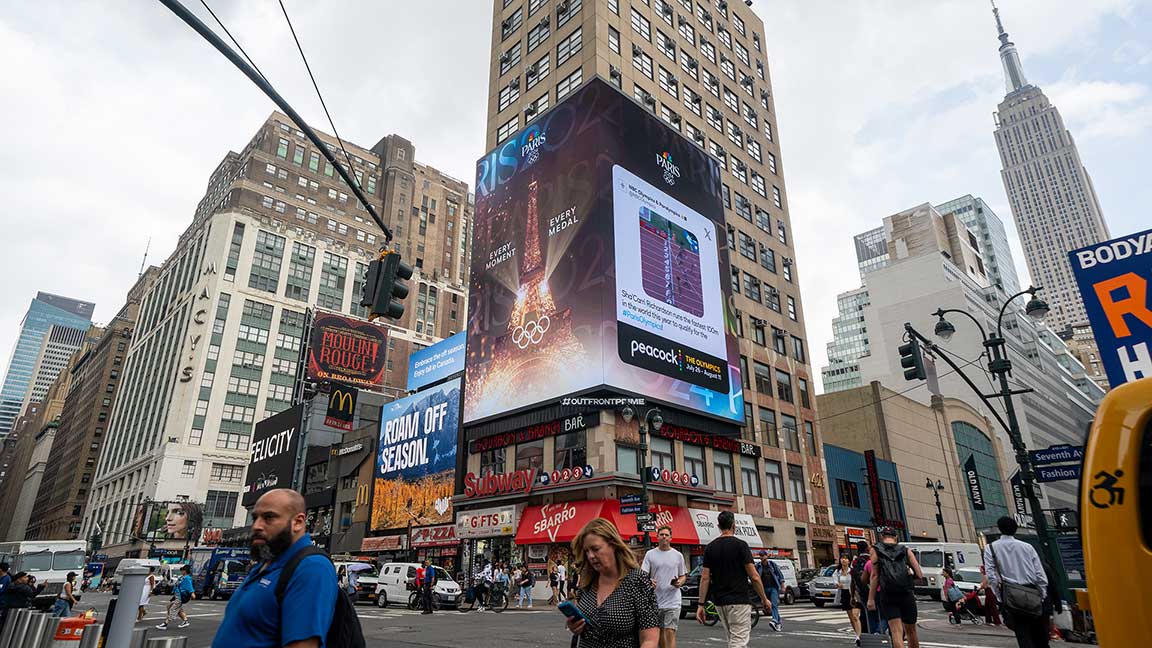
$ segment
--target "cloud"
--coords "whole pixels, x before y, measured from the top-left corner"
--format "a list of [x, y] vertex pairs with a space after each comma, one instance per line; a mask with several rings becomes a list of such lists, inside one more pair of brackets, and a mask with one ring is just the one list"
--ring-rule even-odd
[[1152, 92], [1147, 84], [1131, 82], [1085, 81], [1067, 80], [1053, 84], [1045, 89], [1046, 93], [1060, 111], [1066, 125], [1079, 142], [1093, 138], [1124, 138], [1142, 135], [1152, 129]]

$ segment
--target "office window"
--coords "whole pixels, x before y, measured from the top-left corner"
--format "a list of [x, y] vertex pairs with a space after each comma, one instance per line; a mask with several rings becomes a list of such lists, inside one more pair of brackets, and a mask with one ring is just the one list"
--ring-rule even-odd
[[773, 393], [771, 379], [771, 371], [769, 366], [754, 360], [753, 363], [756, 391], [769, 396]]
[[651, 459], [648, 465], [663, 470], [675, 471], [676, 469], [674, 453], [672, 441], [668, 439], [658, 438], [651, 438], [650, 445], [650, 451]]
[[[760, 264], [766, 269], [774, 273], [777, 271], [776, 264], [776, 259], [775, 252], [761, 243], [759, 247], [760, 255]], [[758, 215], [763, 212], [758, 211]]]
[[777, 395], [779, 399], [789, 403], [794, 402], [793, 397], [791, 376], [789, 373], [776, 369], [776, 375]]
[[739, 113], [739, 102], [736, 95], [728, 88], [724, 86], [723, 91], [723, 99], [726, 106], [730, 108], [734, 112]]
[[858, 483], [840, 479], [836, 479], [836, 483], [837, 501], [839, 505], [851, 508], [860, 509], [861, 505], [858, 487]]
[[769, 152], [767, 155], [768, 162], [767, 162], [769, 170], [773, 175], [778, 175], [777, 164], [775, 156], [773, 153]]
[[700, 485], [703, 486], [707, 484], [704, 455], [704, 447], [695, 445], [683, 444], [684, 464], [684, 470], [690, 475], [694, 475], [698, 477]]
[[517, 30], [518, 30], [523, 21], [523, 13], [522, 9], [517, 9], [511, 16], [502, 22], [501, 27], [502, 40], [507, 38]]
[[794, 502], [803, 503], [807, 502], [806, 497], [803, 467], [798, 465], [788, 464], [788, 471], [789, 491], [790, 499]]
[[519, 115], [515, 115], [507, 122], [498, 128], [497, 137], [498, 142], [502, 142], [506, 140], [519, 129]]
[[691, 23], [686, 19], [680, 21], [679, 28], [679, 32], [682, 37], [694, 45], [695, 45], [695, 32]]
[[776, 418], [774, 410], [762, 407], [758, 407], [758, 414], [763, 440], [774, 447], [779, 447], [778, 432], [776, 424]]
[[722, 44], [726, 47], [730, 49], [732, 48], [732, 43], [730, 34], [723, 28], [719, 28], [716, 33], [720, 40]]
[[669, 109], [666, 104], [662, 104], [660, 114], [662, 119], [669, 124], [670, 127], [678, 131], [680, 131], [682, 121], [679, 115], [675, 112]]
[[751, 185], [756, 193], [763, 197], [767, 197], [766, 185], [763, 176], [756, 172], [752, 172], [751, 175], [752, 180]]
[[582, 0], [569, 0], [565, 3], [561, 3], [561, 6], [566, 5], [568, 9], [562, 12], [558, 10], [557, 19], [557, 29], [561, 28], [578, 13], [582, 7]]
[[506, 472], [505, 465], [507, 452], [507, 448], [498, 448], [480, 452], [480, 476], [489, 474], [500, 475]]
[[709, 42], [701, 38], [699, 49], [709, 61], [715, 64], [716, 62], [716, 51], [714, 46]]
[[227, 491], [209, 490], [206, 495], [204, 507], [204, 516], [208, 518], [229, 519], [234, 518], [239, 493]]
[[620, 35], [618, 31], [612, 27], [608, 27], [608, 42], [611, 51], [617, 54], [620, 54]]
[[515, 445], [516, 459], [515, 470], [520, 470], [532, 468], [539, 470], [543, 470], [544, 444], [543, 438], [539, 440]]
[[778, 208], [782, 208], [782, 195], [780, 189], [776, 186], [772, 186], [773, 201], [774, 205]]
[[521, 61], [521, 43], [518, 41], [500, 57], [500, 74], [503, 75], [509, 71]]
[[798, 376], [798, 389], [800, 397], [801, 406], [805, 408], [811, 408], [811, 404], [809, 388], [807, 379]]
[[283, 138], [279, 138], [276, 153], [277, 156], [281, 158], [286, 158], [288, 153], [289, 141]]
[[639, 475], [639, 451], [638, 447], [616, 444], [616, 450], [617, 472], [636, 475]]
[[550, 17], [546, 17], [529, 31], [527, 42], [527, 51], [530, 53], [550, 36]]
[[809, 454], [813, 456], [818, 456], [818, 452], [814, 430], [814, 424], [808, 420], [803, 422], [805, 438]]
[[587, 457], [586, 430], [580, 430], [555, 437], [554, 470], [560, 470], [567, 468], [584, 467], [587, 463]]
[[520, 86], [519, 79], [517, 78], [510, 83], [504, 86], [500, 91], [498, 98], [498, 110], [501, 111], [505, 109], [520, 97]]
[[181, 476], [186, 477], [194, 477], [195, 475], [197, 462], [194, 460], [184, 460], [182, 469]]
[[792, 336], [792, 350], [794, 359], [800, 362], [806, 362], [803, 340], [795, 336]]
[[780, 430], [783, 436], [784, 448], [796, 452], [801, 452], [799, 437], [799, 431], [796, 418], [787, 414], [781, 413], [780, 416], [781, 423]]
[[738, 33], [742, 35], [746, 35], [746, 30], [744, 21], [740, 17], [733, 13], [731, 17], [732, 18], [733, 24]]
[[797, 312], [795, 299], [791, 296], [787, 296], [788, 317], [794, 321], [797, 321]]
[[785, 496], [783, 477], [781, 464], [777, 461], [765, 460], [765, 475], [766, 497], [771, 499], [784, 500]]
[[660, 87], [664, 89], [664, 91], [671, 95], [673, 99], [679, 99], [680, 97], [678, 83], [676, 75], [664, 69], [664, 66], [660, 66]]
[[716, 486], [716, 490], [734, 493], [736, 492], [734, 480], [734, 474], [732, 456], [730, 453], [715, 451], [713, 452], [714, 464], [714, 470]]
[[[697, 116], [702, 116], [701, 101], [701, 97], [685, 86], [683, 94], [683, 102], [686, 107]], [[686, 131], [698, 144], [703, 141], [703, 133], [698, 129], [690, 124], [686, 124]]]
[[548, 76], [550, 71], [549, 55], [547, 53], [535, 63], [527, 68], [525, 72], [526, 82], [526, 88], [531, 89], [539, 82]]
[[557, 103], [570, 92], [579, 86], [582, 81], [582, 69], [578, 69], [557, 84]]
[[661, 31], [657, 30], [657, 47], [664, 55], [673, 61], [676, 59], [676, 48], [675, 41]]
[[654, 79], [653, 66], [653, 62], [650, 56], [643, 52], [636, 49], [633, 54], [633, 67], [650, 79]]
[[210, 479], [215, 481], [239, 483], [242, 479], [245, 467], [238, 465], [221, 464], [213, 463], [210, 470]]
[[751, 139], [749, 139], [747, 143], [747, 151], [751, 157], [759, 163], [762, 162], [762, 157], [761, 145], [757, 142]]
[[741, 472], [741, 479], [744, 497], [761, 497], [761, 485], [757, 461], [756, 457], [740, 456]]
[[645, 40], [651, 42], [651, 26], [649, 21], [634, 8], [631, 8], [631, 23], [633, 31], [640, 35]]

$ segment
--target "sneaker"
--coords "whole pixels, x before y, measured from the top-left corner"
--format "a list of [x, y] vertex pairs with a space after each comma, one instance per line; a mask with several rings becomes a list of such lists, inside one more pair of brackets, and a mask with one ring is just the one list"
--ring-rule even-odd
[[782, 626], [780, 622], [777, 622], [773, 620], [769, 622], [770, 627], [775, 631], [778, 632], [782, 631]]
[[161, 630], [165, 630], [169, 629], [167, 623], [161, 623], [163, 624], [156, 625], [155, 628]]
[[186, 628], [190, 626], [190, 622], [186, 620], [181, 623], [176, 627], [180, 628]]

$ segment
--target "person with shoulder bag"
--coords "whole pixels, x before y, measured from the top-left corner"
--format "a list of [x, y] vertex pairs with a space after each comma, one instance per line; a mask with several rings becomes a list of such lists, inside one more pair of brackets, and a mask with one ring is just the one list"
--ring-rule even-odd
[[169, 602], [167, 607], [164, 621], [155, 628], [162, 630], [167, 630], [170, 621], [177, 617], [182, 621], [177, 628], [186, 628], [191, 624], [183, 606], [190, 602], [195, 596], [191, 575], [191, 569], [190, 565], [183, 565], [181, 569], [182, 574], [173, 590], [172, 598]]
[[918, 610], [914, 592], [914, 578], [923, 578], [922, 570], [914, 554], [898, 542], [898, 533], [886, 526], [881, 532], [881, 542], [873, 546], [871, 551], [873, 567], [867, 606], [869, 610], [878, 610], [881, 618], [888, 622], [893, 647], [902, 648], [906, 635], [909, 648], [919, 648], [917, 626]]
[[1014, 631], [1019, 648], [1047, 648], [1049, 644], [1049, 620], [1051, 608], [1047, 600], [1049, 582], [1039, 555], [1034, 547], [1014, 537], [1019, 527], [1013, 518], [1005, 516], [998, 519], [997, 526], [1003, 536], [985, 548], [984, 564], [989, 586], [996, 594], [1006, 625]]

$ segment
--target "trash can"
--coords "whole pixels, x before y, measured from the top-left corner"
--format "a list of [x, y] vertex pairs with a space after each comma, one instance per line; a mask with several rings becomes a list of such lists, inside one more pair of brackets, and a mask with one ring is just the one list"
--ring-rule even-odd
[[90, 625], [94, 625], [98, 622], [94, 618], [76, 617], [61, 618], [56, 631], [51, 648], [78, 648], [85, 628]]

